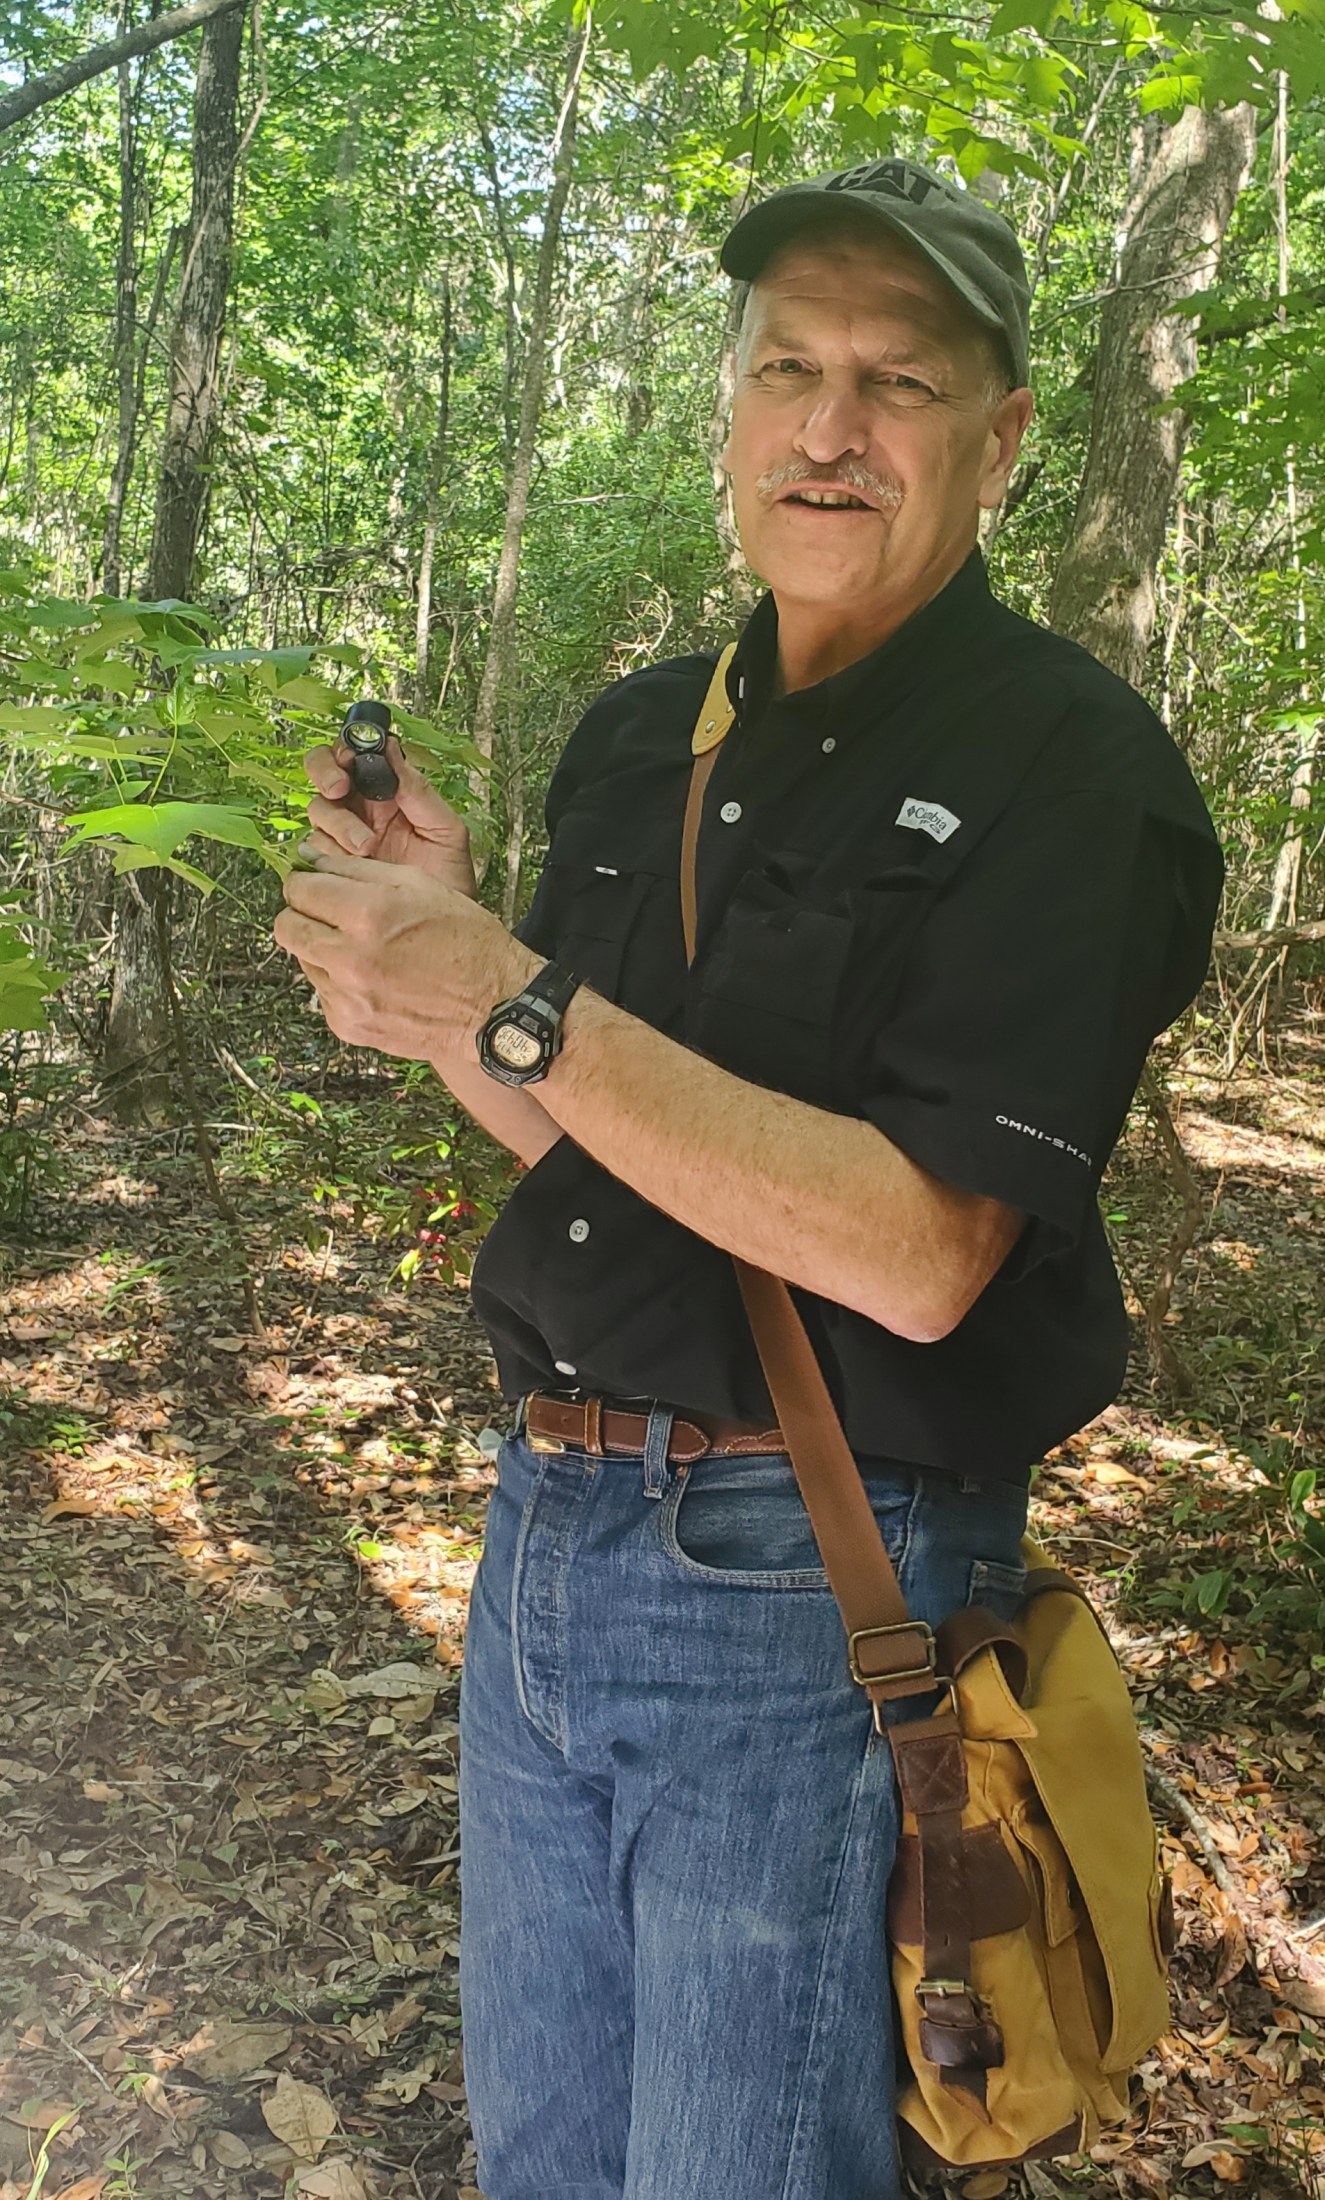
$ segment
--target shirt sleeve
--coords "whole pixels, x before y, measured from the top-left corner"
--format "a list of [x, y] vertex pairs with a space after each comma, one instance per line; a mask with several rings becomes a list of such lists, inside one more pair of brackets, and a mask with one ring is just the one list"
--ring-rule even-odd
[[[558, 821], [575, 791], [602, 771], [606, 753], [619, 718], [621, 681], [591, 703], [567, 740], [548, 783], [544, 808], [544, 821], [550, 851]], [[513, 936], [536, 952], [551, 958], [557, 950], [552, 920], [546, 857], [527, 912], [511, 929]]]
[[1213, 831], [1183, 825], [1115, 792], [1085, 790], [1016, 802], [958, 874], [921, 927], [892, 1015], [877, 1035], [863, 1115], [921, 1166], [947, 1181], [1024, 1211], [1029, 1221], [1000, 1275], [1010, 1281], [1077, 1242], [1130, 1105], [1151, 1043], [1188, 1006], [1204, 978], [1224, 869]]

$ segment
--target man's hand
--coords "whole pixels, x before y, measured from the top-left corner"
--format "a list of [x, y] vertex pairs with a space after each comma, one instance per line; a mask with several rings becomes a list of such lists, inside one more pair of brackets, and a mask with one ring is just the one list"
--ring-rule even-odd
[[399, 780], [397, 797], [387, 802], [371, 801], [356, 793], [347, 767], [352, 754], [344, 744], [313, 749], [304, 758], [305, 770], [315, 789], [308, 811], [309, 825], [343, 853], [411, 867], [472, 900], [478, 897], [468, 831], [462, 819], [404, 757], [398, 741], [388, 738], [387, 754]]
[[456, 1050], [473, 1054], [476, 1034], [496, 1002], [517, 992], [543, 963], [470, 895], [417, 865], [347, 856], [331, 838], [318, 830], [304, 847], [317, 862], [316, 872], [291, 872], [282, 886], [287, 905], [274, 925], [277, 944], [295, 956], [317, 992], [329, 1027], [344, 1043], [370, 1047], [395, 1057], [439, 1062]]

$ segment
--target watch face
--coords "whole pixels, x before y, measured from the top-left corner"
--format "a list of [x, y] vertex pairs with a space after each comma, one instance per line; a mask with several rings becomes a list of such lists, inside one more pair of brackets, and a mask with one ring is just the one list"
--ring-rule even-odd
[[543, 1049], [539, 1039], [514, 1024], [504, 1024], [497, 1027], [490, 1036], [491, 1051], [498, 1060], [512, 1068], [523, 1069], [534, 1066], [542, 1057]]

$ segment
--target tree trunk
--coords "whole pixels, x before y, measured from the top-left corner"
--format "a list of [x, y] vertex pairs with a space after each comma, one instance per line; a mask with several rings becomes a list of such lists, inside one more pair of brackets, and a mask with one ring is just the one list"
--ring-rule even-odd
[[[149, 599], [188, 598], [206, 485], [205, 467], [216, 406], [219, 355], [230, 272], [243, 13], [214, 13], [203, 32], [198, 63], [194, 110], [192, 198], [187, 242], [171, 348], [168, 407], [146, 584]], [[114, 968], [102, 1064], [108, 1103], [120, 1122], [134, 1126], [169, 1120], [170, 1082], [166, 1066], [170, 1040], [168, 1005], [163, 995], [158, 950], [158, 902], [168, 908], [170, 873], [145, 869], [116, 880], [114, 907]]]
[[[488, 764], [473, 771], [475, 794], [482, 801], [487, 795], [500, 695], [515, 654], [519, 559], [527, 511], [541, 405], [554, 273], [564, 213], [572, 181], [579, 91], [591, 30], [591, 11], [586, 9], [582, 27], [571, 30], [565, 91], [552, 146], [552, 181], [540, 245], [534, 299], [529, 321], [517, 435], [509, 479], [504, 533], [494, 596], [488, 648], [475, 714], [472, 740]], [[491, 851], [479, 848], [475, 853], [475, 867], [481, 884]]]
[[487, 175], [492, 195], [493, 219], [501, 249], [504, 271], [504, 328], [503, 373], [500, 401], [500, 412], [503, 428], [503, 464], [509, 473], [515, 441], [512, 402], [520, 329], [515, 254], [505, 210], [497, 150], [486, 122], [480, 115], [477, 126], [486, 161]]
[[520, 722], [518, 706], [513, 702], [506, 723], [505, 742], [508, 764], [505, 806], [507, 819], [507, 833], [500, 913], [502, 921], [509, 929], [517, 921], [519, 884], [524, 844], [525, 808], [524, 764], [520, 741]]
[[203, 33], [198, 64], [194, 110], [192, 197], [187, 243], [171, 349], [169, 400], [146, 585], [149, 597], [188, 596], [207, 481], [205, 469], [216, 409], [219, 355], [230, 276], [243, 14], [234, 11], [214, 16]]
[[[124, 507], [132, 468], [137, 416], [136, 391], [137, 273], [135, 226], [137, 191], [137, 144], [132, 66], [126, 58], [118, 67], [119, 173], [119, 210], [114, 337], [114, 362], [117, 399], [116, 454], [108, 493], [103, 532], [101, 589], [116, 598], [123, 592], [120, 541]], [[118, 27], [121, 35], [128, 34], [130, 0], [119, 0]]]
[[1134, 686], [1141, 683], [1155, 615], [1155, 572], [1175, 491], [1188, 425], [1182, 410], [1160, 411], [1197, 363], [1192, 323], [1171, 309], [1179, 299], [1207, 289], [1216, 277], [1222, 243], [1236, 200], [1250, 173], [1255, 148], [1254, 111], [1246, 104], [1218, 113], [1190, 107], [1171, 125], [1150, 117], [1135, 130], [1131, 199], [1121, 224], [1115, 285], [1103, 308], [1088, 458], [1073, 524], [1056, 573], [1048, 623], [1082, 644]]
[[[736, 286], [730, 296], [719, 353], [714, 392], [706, 439], [715, 496], [715, 525], [720, 545], [731, 609], [742, 622], [753, 608], [759, 593], [742, 551], [737, 531], [731, 479], [720, 464], [720, 454], [726, 443], [736, 380], [737, 337], [743, 288]], [[752, 110], [757, 80], [754, 58], [747, 52], [738, 105], [738, 120], [743, 120]], [[733, 226], [749, 205], [754, 189], [752, 160], [750, 178], [728, 208], [728, 227]]]
[[421, 716], [426, 714], [429, 698], [432, 601], [432, 583], [440, 515], [442, 487], [448, 455], [451, 356], [453, 336], [452, 299], [448, 269], [442, 269], [443, 324], [440, 387], [435, 429], [429, 460], [423, 540], [419, 566], [416, 614], [416, 649], [414, 709]]
[[[1305, 853], [1305, 829], [1313, 802], [1315, 770], [1325, 722], [1318, 718], [1303, 730], [1302, 746], [1290, 778], [1289, 797], [1291, 816], [1276, 863], [1270, 901], [1264, 921], [1267, 932], [1295, 924]], [[1296, 650], [1304, 677], [1298, 696], [1306, 707], [1313, 701], [1312, 670], [1308, 655], [1308, 620], [1301, 559], [1296, 452], [1291, 446], [1285, 456], [1285, 501], [1291, 568], [1295, 579], [1294, 634]], [[1290, 250], [1287, 200], [1288, 142], [1288, 84], [1286, 74], [1279, 74], [1274, 144], [1279, 313], [1280, 324], [1286, 323], [1286, 301], [1290, 285]]]

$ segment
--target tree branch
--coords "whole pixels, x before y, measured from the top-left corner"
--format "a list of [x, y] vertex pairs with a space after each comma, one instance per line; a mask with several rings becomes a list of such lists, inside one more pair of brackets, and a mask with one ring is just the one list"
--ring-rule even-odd
[[11, 127], [41, 107], [63, 96], [83, 83], [118, 66], [122, 62], [147, 53], [191, 31], [217, 15], [244, 4], [246, 0], [189, 0], [189, 4], [173, 9], [119, 37], [87, 50], [84, 54], [41, 77], [34, 78], [0, 99], [0, 132]]
[[1325, 939], [1325, 920], [1317, 920], [1298, 925], [1237, 933], [1218, 931], [1214, 934], [1214, 947], [1227, 950], [1248, 950], [1271, 949]]

